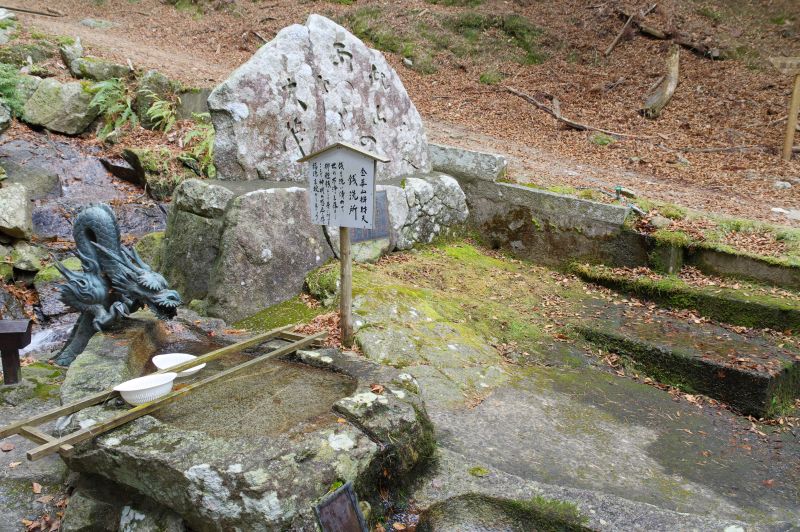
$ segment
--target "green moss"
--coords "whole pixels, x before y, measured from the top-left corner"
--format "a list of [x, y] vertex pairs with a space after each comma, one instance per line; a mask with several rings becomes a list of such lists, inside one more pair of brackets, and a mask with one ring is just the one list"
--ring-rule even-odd
[[157, 270], [160, 268], [161, 255], [164, 236], [164, 232], [160, 231], [147, 234], [141, 237], [139, 241], [135, 244], [134, 248], [143, 260], [153, 268]]
[[665, 229], [658, 229], [652, 236], [658, 244], [677, 247], [687, 247], [692, 244], [692, 240], [686, 232], [678, 230], [679, 231], [673, 231]]
[[476, 7], [482, 4], [484, 0], [426, 0], [429, 4], [440, 5], [451, 7]]
[[16, 26], [16, 22], [12, 20], [8, 19], [3, 19], [5, 20], [0, 20], [0, 30], [5, 30], [13, 27]]
[[578, 195], [578, 189], [572, 186], [568, 185], [554, 185], [546, 188], [545, 190], [558, 194], [576, 196]]
[[234, 324], [235, 327], [244, 328], [256, 331], [265, 331], [291, 324], [301, 324], [309, 321], [321, 313], [325, 312], [325, 309], [319, 308], [311, 308], [302, 301], [298, 296], [289, 300], [270, 307], [259, 312]]
[[[34, 283], [41, 283], [58, 281], [64, 279], [58, 271], [55, 266], [51, 265], [38, 271], [34, 279]], [[82, 269], [80, 260], [76, 257], [69, 257], [60, 262], [68, 269], [72, 271], [79, 271]]]
[[529, 523], [532, 530], [546, 531], [567, 530], [586, 530], [584, 525], [588, 522], [588, 518], [582, 515], [575, 503], [548, 499], [540, 495], [527, 500], [518, 500], [496, 499], [499, 505], [512, 515], [518, 516], [519, 522]]
[[64, 46], [70, 46], [74, 45], [76, 41], [73, 37], [65, 36], [56, 36], [56, 41], [59, 45]]
[[659, 209], [658, 209], [662, 216], [674, 220], [681, 220], [685, 218], [687, 214], [687, 210], [684, 208], [674, 204], [667, 203], [659, 206]]
[[702, 6], [696, 10], [696, 13], [709, 19], [714, 22], [719, 22], [724, 18], [721, 12], [709, 6]]
[[326, 306], [331, 306], [335, 301], [339, 293], [340, 271], [340, 266], [338, 261], [332, 261], [314, 270], [308, 274], [305, 279], [305, 286], [308, 292]]
[[722, 322], [756, 328], [771, 328], [777, 330], [800, 329], [800, 301], [761, 293], [754, 286], [752, 290], [742, 289], [738, 290], [716, 287], [698, 287], [692, 286], [673, 276], [665, 276], [658, 279], [643, 277], [632, 278], [614, 274], [608, 267], [574, 264], [570, 266], [572, 272], [584, 279], [610, 288], [642, 297], [673, 308], [695, 310], [702, 315]]
[[483, 477], [488, 475], [490, 472], [489, 470], [483, 467], [479, 466], [474, 466], [476, 467], [471, 467], [469, 470], [469, 474], [473, 476], [479, 477]]
[[593, 144], [600, 146], [607, 146], [617, 141], [612, 136], [598, 132], [597, 132], [590, 135], [589, 140]]

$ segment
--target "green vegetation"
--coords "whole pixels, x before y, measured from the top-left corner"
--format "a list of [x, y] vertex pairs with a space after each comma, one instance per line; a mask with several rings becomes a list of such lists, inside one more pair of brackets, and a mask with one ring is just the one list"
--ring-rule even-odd
[[770, 23], [777, 25], [784, 25], [793, 21], [793, 17], [789, 15], [785, 14], [781, 14], [770, 19]]
[[8, 19], [3, 19], [5, 20], [0, 20], [0, 30], [5, 30], [13, 27], [16, 25], [15, 21]]
[[469, 469], [469, 474], [473, 476], [479, 477], [483, 477], [488, 475], [490, 472], [489, 470], [483, 467], [479, 466], [476, 466]]
[[504, 76], [499, 72], [493, 70], [481, 73], [479, 80], [482, 83], [490, 85], [496, 84], [503, 80]]
[[113, 133], [121, 131], [125, 127], [136, 127], [138, 119], [133, 107], [134, 94], [120, 79], [114, 78], [109, 80], [98, 82], [89, 89], [94, 95], [90, 105], [97, 107], [104, 120], [104, 124], [98, 136], [101, 140], [105, 140]]
[[158, 130], [164, 133], [168, 133], [174, 125], [177, 119], [176, 102], [171, 100], [163, 99], [157, 94], [149, 90], [141, 91], [146, 98], [152, 102], [146, 113], [147, 117], [152, 121], [155, 130]]
[[611, 136], [600, 132], [597, 132], [590, 135], [589, 140], [592, 143], [599, 146], [607, 146], [617, 141]]
[[460, 14], [445, 20], [445, 25], [472, 43], [478, 41], [482, 33], [491, 30], [496, 30], [501, 32], [519, 48], [525, 52], [525, 57], [520, 61], [524, 64], [541, 64], [546, 57], [539, 51], [537, 43], [543, 32], [532, 24], [524, 17], [514, 14], [509, 14], [500, 16], [486, 15], [473, 11]]
[[708, 6], [704, 6], [697, 9], [696, 13], [709, 19], [714, 22], [719, 22], [723, 19], [723, 15], [720, 11]]
[[18, 92], [18, 88], [21, 77], [17, 68], [11, 65], [5, 64], [0, 64], [0, 99], [10, 110], [13, 116], [20, 117], [22, 114], [24, 103]]
[[348, 15], [347, 20], [354, 34], [360, 38], [370, 41], [374, 46], [381, 50], [401, 54], [405, 57], [413, 58], [414, 45], [412, 40], [396, 33], [381, 20], [382, 9], [378, 7], [363, 7]]
[[214, 129], [208, 113], [202, 114], [194, 114], [195, 123], [192, 129], [187, 132], [182, 140], [185, 148], [184, 157], [188, 157], [196, 162], [201, 174], [207, 177], [212, 178], [216, 177], [216, 169], [213, 163]]

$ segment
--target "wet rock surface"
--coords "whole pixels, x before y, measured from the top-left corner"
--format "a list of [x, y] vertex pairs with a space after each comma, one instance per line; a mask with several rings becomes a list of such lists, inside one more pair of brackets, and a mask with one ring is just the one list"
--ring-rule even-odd
[[33, 191], [32, 215], [33, 235], [42, 239], [72, 240], [72, 227], [70, 220], [85, 205], [95, 202], [110, 203], [117, 217], [122, 233], [137, 236], [164, 229], [166, 220], [166, 207], [141, 196], [140, 190], [111, 176], [97, 157], [83, 152], [67, 142], [48, 142], [44, 137], [34, 136], [29, 138], [12, 140], [0, 145], [0, 165], [7, 169], [14, 180]]

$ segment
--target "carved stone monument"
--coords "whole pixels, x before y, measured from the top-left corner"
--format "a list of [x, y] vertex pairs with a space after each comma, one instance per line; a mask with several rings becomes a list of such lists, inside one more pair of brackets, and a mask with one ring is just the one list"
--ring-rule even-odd
[[220, 179], [236, 180], [305, 181], [304, 166], [296, 161], [306, 155], [336, 142], [350, 143], [371, 152], [383, 154], [393, 160], [378, 169], [377, 182], [420, 172], [426, 173], [431, 170], [427, 141], [420, 115], [408, 95], [399, 77], [379, 51], [371, 49], [341, 26], [324, 17], [312, 13], [304, 25], [292, 25], [284, 29], [211, 93], [208, 102], [216, 133], [214, 156]]
[[68, 365], [82, 352], [95, 332], [101, 331], [123, 316], [147, 306], [162, 320], [174, 317], [182, 300], [177, 292], [168, 288], [167, 281], [142, 260], [134, 249], [121, 244], [120, 233], [116, 218], [111, 208], [104, 204], [86, 206], [76, 217], [73, 228], [74, 239], [77, 247], [76, 254], [81, 260], [83, 272], [73, 272], [56, 260], [56, 266], [67, 282], [59, 286], [61, 300], [67, 305], [81, 312], [77, 322], [71, 332], [67, 343], [55, 359], [56, 364]]

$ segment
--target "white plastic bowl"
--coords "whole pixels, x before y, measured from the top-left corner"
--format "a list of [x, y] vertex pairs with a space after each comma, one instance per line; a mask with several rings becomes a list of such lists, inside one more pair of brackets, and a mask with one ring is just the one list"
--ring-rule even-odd
[[[157, 355], [152, 358], [153, 364], [160, 370], [166, 370], [183, 363], [196, 359], [196, 356], [184, 353], [167, 353], [165, 354]], [[189, 376], [195, 374], [207, 365], [203, 363], [189, 369], [176, 373], [179, 378]]]
[[153, 374], [126, 381], [116, 386], [114, 390], [119, 392], [124, 400], [132, 405], [139, 405], [153, 401], [170, 393], [173, 386], [173, 382], [178, 375], [173, 372], [158, 374]]

